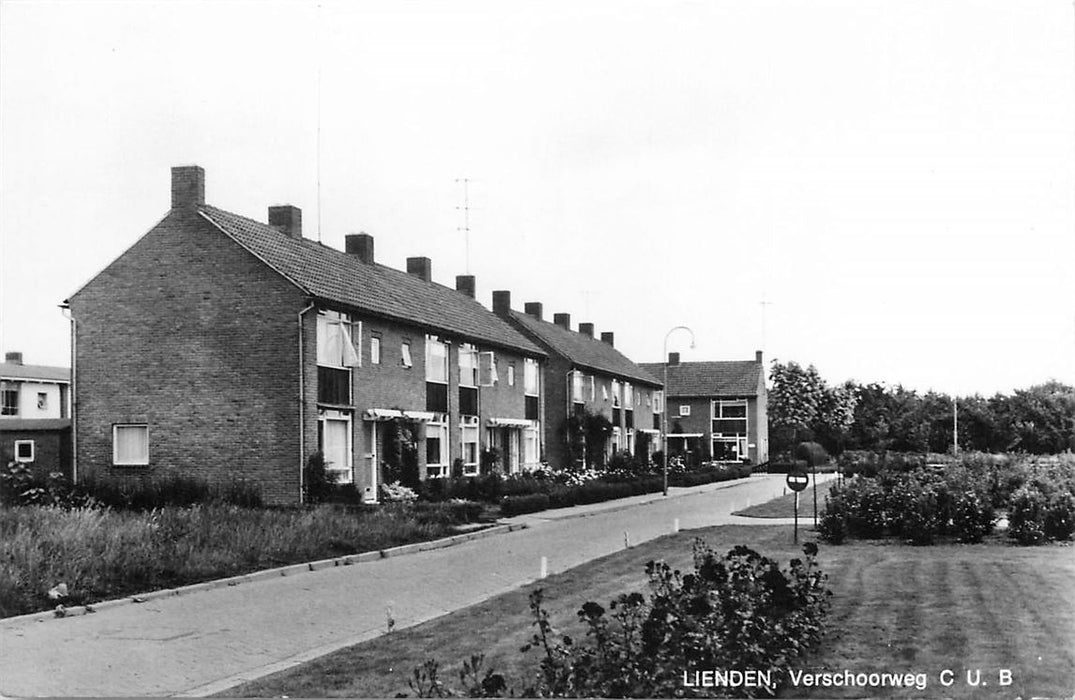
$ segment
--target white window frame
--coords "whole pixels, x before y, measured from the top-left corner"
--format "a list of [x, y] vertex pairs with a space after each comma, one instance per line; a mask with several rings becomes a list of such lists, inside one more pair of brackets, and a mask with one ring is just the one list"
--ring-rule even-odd
[[607, 385], [602, 384], [602, 396], [604, 401], [607, 402], [609, 399], [609, 390]]
[[[353, 431], [354, 427], [352, 415], [349, 411], [326, 410], [321, 412], [318, 418], [323, 424], [331, 422], [341, 422], [346, 424], [346, 464], [342, 466], [331, 466], [326, 460], [326, 471], [338, 474], [335, 483], [344, 484], [352, 484], [354, 480], [354, 436]], [[324, 424], [322, 430], [322, 437], [324, 434]]]
[[[0, 415], [14, 417], [19, 415], [19, 407], [21, 393], [19, 384], [15, 382], [3, 381], [0, 385], [0, 403]], [[9, 394], [13, 395], [14, 400], [11, 404], [2, 401]]]
[[681, 404], [679, 407], [679, 417], [689, 417], [691, 414], [691, 406], [688, 404]]
[[621, 408], [620, 385], [620, 381], [613, 379], [611, 383], [612, 403], [613, 408]]
[[524, 358], [524, 393], [528, 396], [540, 396], [540, 368], [537, 360], [529, 358]]
[[515, 386], [516, 380], [516, 362], [509, 362], [507, 369], [507, 382], [508, 386]]
[[[31, 439], [26, 439], [22, 440], [14, 440], [14, 458], [17, 463], [31, 463], [35, 461], [36, 455], [36, 448], [35, 441]], [[20, 456], [20, 448], [27, 446], [29, 446], [29, 457]]]
[[[742, 420], [744, 425], [743, 432], [727, 433], [711, 431], [714, 438], [718, 437], [735, 438], [745, 438], [749, 433], [749, 404], [747, 400], [741, 399], [736, 400], [713, 400], [711, 403], [711, 421], [722, 420]], [[739, 407], [743, 408], [743, 416], [724, 416], [724, 407]]]
[[46, 392], [37, 392], [37, 410], [48, 411], [48, 398], [49, 394]]
[[652, 393], [653, 399], [653, 413], [659, 414], [664, 412], [664, 394], [663, 390], [657, 390]]
[[376, 335], [371, 335], [370, 340], [370, 365], [377, 365], [381, 364], [381, 337]]
[[[427, 382], [443, 384], [448, 384], [449, 374], [449, 358], [450, 352], [448, 343], [433, 335], [427, 335], [425, 345], [425, 376]], [[443, 379], [433, 378], [431, 372], [439, 365], [443, 372]], [[435, 357], [435, 348], [443, 348], [443, 360], [439, 357]]]
[[[481, 455], [479, 420], [478, 416], [463, 416], [460, 420], [460, 436], [461, 456], [463, 460], [463, 475], [468, 476], [477, 476], [479, 472]], [[467, 444], [473, 444], [473, 461], [467, 461]], [[473, 436], [472, 440], [468, 441], [467, 436]]]
[[[147, 423], [122, 423], [112, 425], [113, 465], [120, 466], [149, 466], [149, 428]], [[144, 436], [144, 458], [139, 457], [132, 460], [120, 461], [118, 453], [118, 442], [117, 438], [120, 431], [129, 429], [142, 429]]]
[[479, 353], [476, 347], [471, 344], [463, 344], [459, 346], [457, 363], [459, 371], [459, 386], [473, 388], [479, 386], [480, 382], [480, 368]]
[[583, 388], [584, 390], [585, 374], [577, 370], [573, 370], [572, 373], [571, 383], [572, 389], [571, 393], [573, 403], [584, 403]]
[[413, 368], [413, 360], [411, 352], [411, 341], [407, 340], [403, 340], [401, 343], [401, 366], [408, 369]]
[[498, 382], [498, 371], [495, 353], [491, 351], [484, 351], [479, 354], [479, 378], [480, 386], [495, 386]]
[[588, 375], [589, 383], [589, 389], [590, 401], [592, 402], [596, 400], [596, 383], [594, 375]]
[[446, 414], [436, 414], [435, 419], [426, 423], [425, 441], [430, 440], [432, 430], [437, 433], [431, 437], [439, 439], [439, 448], [438, 461], [434, 463], [428, 462], [428, 448], [426, 445], [426, 453], [427, 459], [425, 469], [427, 478], [441, 478], [449, 475], [449, 456], [448, 443], [450, 438]]
[[631, 409], [634, 405], [634, 390], [633, 385], [629, 382], [624, 382], [623, 386], [624, 388], [624, 393], [623, 406], [628, 409]]
[[[317, 322], [317, 365], [326, 367], [341, 368], [361, 367], [362, 322], [354, 320], [349, 314], [323, 309], [318, 311]], [[339, 343], [338, 356], [331, 346], [334, 341]], [[333, 330], [337, 335], [338, 341], [333, 337]]]

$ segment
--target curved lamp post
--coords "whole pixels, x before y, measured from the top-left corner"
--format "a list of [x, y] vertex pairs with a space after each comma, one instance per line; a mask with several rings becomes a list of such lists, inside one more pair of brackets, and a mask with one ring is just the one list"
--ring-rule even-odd
[[662, 432], [663, 454], [663, 495], [668, 496], [668, 462], [669, 458], [668, 449], [668, 340], [672, 333], [678, 330], [685, 330], [690, 334], [691, 340], [690, 348], [695, 348], [695, 339], [693, 331], [687, 326], [676, 326], [669, 330], [664, 339], [663, 352], [664, 366], [662, 406]]

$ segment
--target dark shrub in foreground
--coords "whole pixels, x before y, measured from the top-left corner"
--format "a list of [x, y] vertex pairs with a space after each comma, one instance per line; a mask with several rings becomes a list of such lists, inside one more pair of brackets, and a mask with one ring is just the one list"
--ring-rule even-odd
[[[553, 631], [540, 588], [529, 596], [536, 632], [522, 651], [536, 650], [541, 656], [540, 670], [533, 684], [522, 687], [522, 697], [679, 697], [684, 694], [683, 673], [693, 669], [753, 669], [769, 673], [772, 687], [718, 687], [692, 690], [715, 695], [749, 696], [774, 694], [786, 680], [788, 670], [820, 641], [831, 594], [815, 561], [817, 547], [811, 543], [804, 546], [805, 559], [793, 559], [786, 568], [742, 545], [721, 556], [699, 540], [694, 543], [694, 570], [684, 574], [662, 562], [649, 562], [646, 567], [651, 596], [636, 592], [621, 594], [606, 607], [592, 601], [583, 604], [577, 614], [586, 631], [583, 640]], [[469, 694], [485, 696], [515, 695], [507, 680], [489, 670], [483, 677], [475, 671], [483, 657], [473, 657], [461, 676]], [[437, 662], [431, 661], [415, 671], [412, 688], [421, 696], [456, 694], [436, 678]]]

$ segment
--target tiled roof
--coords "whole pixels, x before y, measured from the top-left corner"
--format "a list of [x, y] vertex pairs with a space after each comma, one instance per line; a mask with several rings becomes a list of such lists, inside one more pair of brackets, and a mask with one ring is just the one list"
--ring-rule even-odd
[[0, 431], [8, 431], [12, 432], [27, 431], [61, 430], [71, 427], [71, 419], [67, 418], [33, 419], [4, 418], [0, 420]]
[[658, 379], [630, 360], [612, 346], [602, 341], [536, 318], [528, 314], [511, 311], [513, 318], [524, 328], [552, 351], [565, 357], [576, 365], [609, 374], [657, 386], [662, 382]]
[[0, 363], [0, 378], [9, 379], [42, 380], [54, 382], [70, 382], [70, 369], [61, 367], [16, 364], [12, 363]]
[[367, 311], [377, 315], [418, 325], [433, 331], [543, 356], [544, 351], [474, 299], [453, 289], [377, 263], [365, 263], [354, 256], [306, 239], [296, 239], [265, 224], [203, 204], [198, 210], [213, 224], [271, 267], [311, 295], [320, 299]]
[[[752, 396], [758, 394], [759, 376], [763, 369], [762, 364], [756, 361], [713, 361], [680, 363], [668, 367], [668, 385], [665, 393], [670, 397], [717, 396]], [[657, 377], [663, 377], [664, 363], [640, 363], [641, 366]]]

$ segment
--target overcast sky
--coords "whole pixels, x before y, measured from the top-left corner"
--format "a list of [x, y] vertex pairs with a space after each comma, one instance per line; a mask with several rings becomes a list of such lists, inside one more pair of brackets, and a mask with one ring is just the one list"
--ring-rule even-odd
[[[303, 208], [305, 235], [341, 249], [345, 233], [371, 232], [379, 261], [402, 269], [406, 256], [429, 255], [435, 280], [449, 285], [469, 269], [487, 306], [493, 289], [510, 289], [516, 308], [531, 300], [615, 334], [616, 346], [636, 361], [659, 361], [668, 329], [686, 324], [695, 334], [673, 333], [668, 346], [688, 360], [775, 358], [815, 364], [830, 383], [850, 378], [960, 394], [1008, 392], [1053, 378], [1075, 385], [1075, 14], [1071, 0], [872, 2], [471, 2], [0, 2], [0, 345], [37, 364], [69, 364], [69, 326], [57, 306], [160, 220], [170, 206], [169, 167], [192, 163], [205, 167], [209, 203], [264, 221], [268, 204], [290, 203]], [[463, 226], [461, 177], [470, 179], [469, 262]]]

